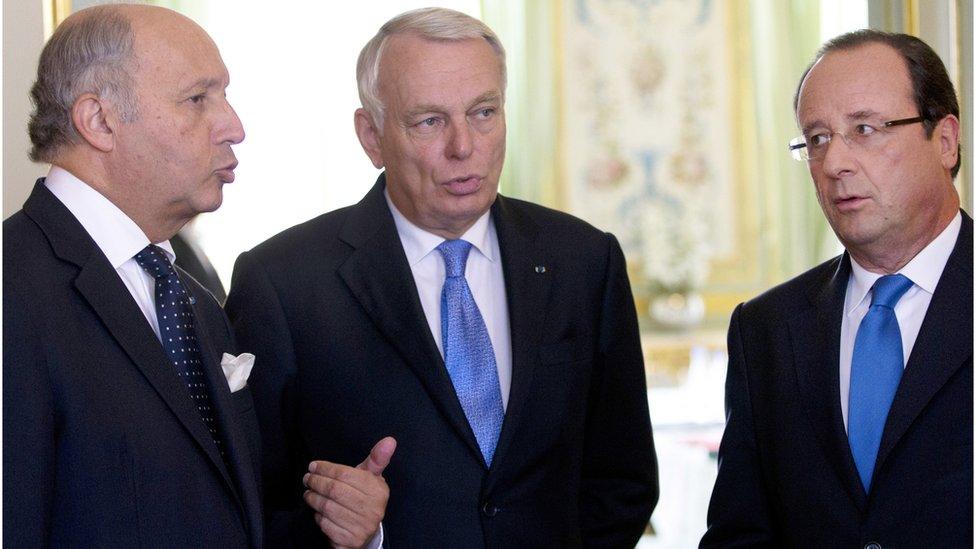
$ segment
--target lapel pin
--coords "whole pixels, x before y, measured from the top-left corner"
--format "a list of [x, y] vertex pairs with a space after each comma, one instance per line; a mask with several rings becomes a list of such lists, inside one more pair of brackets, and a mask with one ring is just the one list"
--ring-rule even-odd
[[541, 274], [546, 272], [546, 267], [542, 265], [538, 265], [536, 266], [535, 267], [535, 272]]
[[189, 302], [191, 305], [195, 305], [196, 302], [196, 298], [192, 296], [189, 297]]

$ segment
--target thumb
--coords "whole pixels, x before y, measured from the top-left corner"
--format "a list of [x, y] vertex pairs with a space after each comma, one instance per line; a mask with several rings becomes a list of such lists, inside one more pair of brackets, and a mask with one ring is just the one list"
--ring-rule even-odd
[[369, 455], [357, 468], [363, 470], [367, 470], [375, 475], [380, 476], [389, 463], [396, 448], [396, 440], [392, 437], [386, 437], [377, 442], [372, 449]]

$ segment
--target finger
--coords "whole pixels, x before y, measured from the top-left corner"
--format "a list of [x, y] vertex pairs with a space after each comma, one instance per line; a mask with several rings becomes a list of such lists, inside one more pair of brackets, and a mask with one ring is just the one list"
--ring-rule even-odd
[[397, 446], [396, 440], [392, 437], [385, 437], [375, 444], [369, 455], [362, 463], [357, 466], [358, 469], [366, 470], [377, 476], [381, 475], [389, 463]]
[[321, 530], [329, 539], [337, 549], [347, 547], [361, 547], [364, 543], [357, 543], [354, 534], [336, 523], [320, 513], [315, 513], [315, 520]]
[[327, 518], [332, 522], [359, 538], [378, 529], [381, 521], [381, 517], [368, 514], [359, 514], [347, 508], [332, 500], [310, 491], [302, 495], [306, 503], [314, 512]]
[[370, 496], [364, 491], [363, 487], [352, 484], [336, 479], [324, 476], [312, 474], [307, 474], [304, 479], [305, 486], [311, 491], [325, 498], [333, 500], [355, 512], [362, 512], [368, 505]]

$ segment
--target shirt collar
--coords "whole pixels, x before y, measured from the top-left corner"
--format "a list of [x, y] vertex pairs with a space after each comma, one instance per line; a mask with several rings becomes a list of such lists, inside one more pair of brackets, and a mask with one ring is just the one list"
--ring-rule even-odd
[[[948, 226], [907, 264], [896, 273], [907, 277], [917, 286], [929, 294], [933, 294], [958, 237], [961, 227], [961, 214], [957, 213]], [[852, 276], [851, 296], [852, 296], [850, 312], [857, 308], [866, 297], [876, 280], [884, 275], [871, 272], [862, 267], [851, 256]]]
[[[407, 219], [397, 208], [391, 199], [388, 192], [384, 189], [384, 195], [394, 219], [395, 224], [409, 264], [413, 266], [422, 260], [447, 239], [422, 229]], [[493, 225], [489, 209], [459, 238], [472, 244], [475, 249], [490, 261], [495, 261], [496, 255], [491, 244], [490, 235]]]
[[[44, 184], [68, 209], [80, 223], [109, 261], [112, 266], [117, 269], [151, 243], [149, 239], [133, 220], [107, 198], [66, 170], [57, 166], [52, 166], [45, 180]], [[169, 240], [156, 244], [165, 251], [171, 262], [175, 262], [175, 254]]]

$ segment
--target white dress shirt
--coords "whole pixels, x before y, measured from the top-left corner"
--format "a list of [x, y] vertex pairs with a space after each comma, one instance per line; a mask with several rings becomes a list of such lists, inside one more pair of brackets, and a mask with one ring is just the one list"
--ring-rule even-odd
[[[149, 239], [133, 220], [104, 196], [69, 172], [57, 166], [52, 166], [47, 176], [44, 184], [68, 209], [80, 223], [113, 267], [131, 294], [159, 339], [160, 335], [155, 308], [155, 279], [143, 270], [133, 257], [151, 243]], [[171, 262], [175, 261], [175, 254], [168, 240], [155, 244], [165, 251]]]
[[[960, 232], [962, 219], [959, 212], [945, 229], [907, 264], [895, 274], [902, 274], [914, 283], [897, 303], [894, 309], [902, 339], [904, 366], [908, 361], [934, 292]], [[883, 275], [868, 271], [851, 258], [852, 275], [849, 279], [846, 291], [840, 343], [840, 398], [845, 429], [848, 420], [849, 396], [853, 349], [857, 331], [862, 320], [870, 308], [872, 285]]]
[[[512, 373], [511, 338], [508, 310], [500, 250], [496, 230], [489, 212], [485, 212], [461, 238], [473, 245], [467, 261], [465, 277], [484, 320], [494, 352], [502, 396], [503, 407], [507, 409]], [[411, 223], [396, 207], [385, 190], [386, 199], [394, 219], [398, 234], [412, 272], [429, 328], [442, 357], [444, 352], [441, 329], [441, 295], [446, 273], [442, 255], [435, 248], [447, 239], [424, 230]]]
[[[158, 338], [160, 337], [155, 305], [155, 279], [143, 270], [133, 257], [151, 243], [136, 223], [104, 196], [63, 168], [52, 166], [43, 184], [63, 203], [91, 237], [116, 271], [149, 323]], [[367, 545], [368, 549], [380, 548], [384, 537], [382, 524]], [[176, 257], [169, 240], [155, 244], [165, 251], [172, 264]]]

